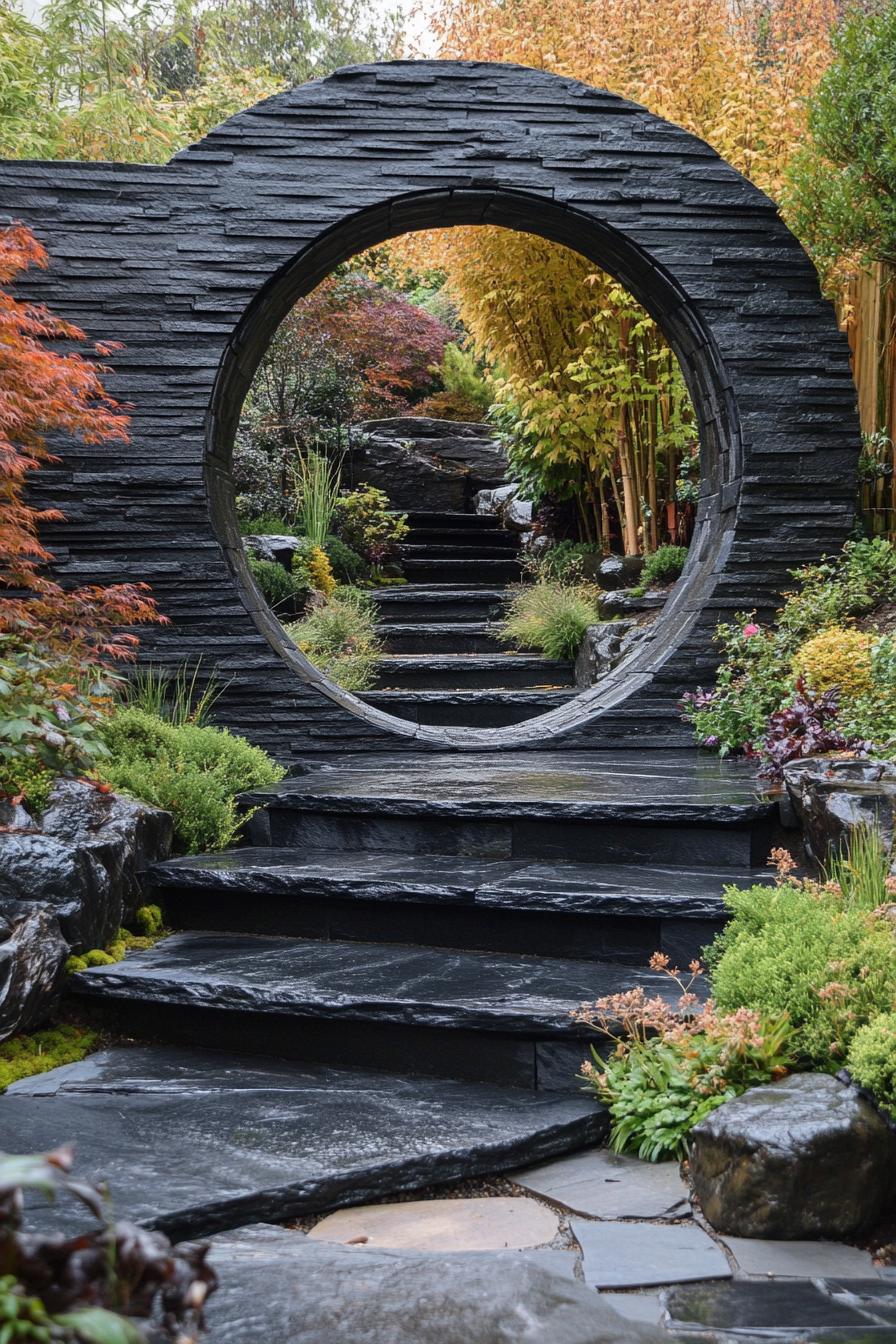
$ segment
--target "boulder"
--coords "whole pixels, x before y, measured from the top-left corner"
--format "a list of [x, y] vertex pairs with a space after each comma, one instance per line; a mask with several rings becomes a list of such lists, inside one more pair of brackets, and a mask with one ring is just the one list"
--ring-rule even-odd
[[601, 586], [608, 591], [632, 586], [636, 584], [643, 568], [643, 556], [628, 556], [610, 555], [603, 559], [598, 566], [597, 579]]
[[805, 833], [806, 846], [809, 856], [821, 866], [833, 854], [846, 848], [856, 828], [872, 826], [878, 830], [891, 856], [891, 872], [896, 872], [896, 762], [870, 759], [841, 759], [817, 757], [791, 762], [783, 769], [787, 791]]
[[692, 1130], [690, 1140], [690, 1175], [706, 1219], [721, 1233], [734, 1236], [788, 1240], [844, 1239], [875, 1223], [892, 1200], [896, 1189], [896, 1138], [878, 1112], [853, 1090], [827, 1074], [799, 1074], [753, 1089], [718, 1108]]
[[169, 856], [173, 825], [170, 814], [148, 805], [99, 790], [80, 780], [57, 780], [38, 830], [0, 833], [0, 898], [44, 904], [54, 912], [65, 938], [76, 952], [106, 945], [144, 900], [144, 877], [149, 865]]
[[505, 479], [507, 467], [506, 453], [493, 427], [482, 423], [449, 421], [426, 417], [407, 416], [366, 422], [354, 427], [363, 434], [390, 440], [400, 440], [410, 445], [419, 453], [434, 454], [443, 462], [455, 465], [467, 474], [471, 493], [485, 487], [500, 485]]
[[68, 948], [55, 916], [45, 906], [0, 898], [0, 1041], [36, 1027], [49, 1015], [61, 994]]
[[533, 508], [532, 503], [514, 496], [504, 507], [501, 516], [506, 529], [521, 532], [525, 532], [532, 528]]
[[410, 441], [378, 434], [366, 437], [359, 443], [353, 443], [347, 471], [343, 471], [343, 484], [350, 486], [365, 484], [373, 486], [385, 492], [392, 506], [399, 510], [450, 511], [465, 511], [468, 495], [468, 473], [455, 463], [439, 460], [433, 451], [421, 451]]
[[606, 613], [616, 615], [628, 615], [659, 610], [664, 606], [669, 596], [668, 590], [653, 590], [640, 594], [627, 590], [618, 590], [607, 593], [601, 600], [601, 607]]
[[579, 687], [591, 687], [618, 662], [623, 652], [623, 638], [638, 625], [634, 619], [622, 619], [597, 623], [588, 627], [575, 661], [575, 684]]
[[294, 553], [303, 545], [303, 539], [290, 534], [271, 534], [259, 535], [251, 534], [243, 538], [245, 548], [259, 559], [280, 564], [286, 569], [291, 571]]
[[209, 1261], [218, 1273], [220, 1286], [207, 1303], [208, 1344], [257, 1344], [263, 1340], [308, 1344], [477, 1344], [622, 1344], [666, 1340], [660, 1329], [625, 1320], [582, 1283], [553, 1271], [525, 1252], [435, 1253], [337, 1245], [311, 1240], [281, 1228], [252, 1228], [212, 1237]]

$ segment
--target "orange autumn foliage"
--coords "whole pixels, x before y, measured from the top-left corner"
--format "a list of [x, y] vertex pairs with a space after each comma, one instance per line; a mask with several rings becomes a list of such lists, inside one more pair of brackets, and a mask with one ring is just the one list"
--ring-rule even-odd
[[[138, 638], [124, 627], [162, 620], [146, 584], [90, 585], [67, 590], [48, 575], [44, 566], [53, 558], [39, 538], [40, 523], [63, 518], [58, 509], [36, 509], [27, 502], [25, 490], [29, 473], [59, 460], [46, 443], [48, 434], [66, 434], [89, 444], [128, 440], [128, 418], [123, 409], [106, 395], [100, 377], [103, 367], [77, 353], [57, 353], [50, 342], [85, 342], [86, 336], [78, 327], [52, 314], [45, 306], [16, 299], [7, 289], [29, 266], [48, 267], [46, 251], [27, 227], [17, 223], [0, 230], [0, 593], [0, 635], [26, 642], [36, 640], [73, 670], [84, 670], [107, 659], [131, 658]], [[98, 342], [93, 348], [101, 358], [116, 347]]]

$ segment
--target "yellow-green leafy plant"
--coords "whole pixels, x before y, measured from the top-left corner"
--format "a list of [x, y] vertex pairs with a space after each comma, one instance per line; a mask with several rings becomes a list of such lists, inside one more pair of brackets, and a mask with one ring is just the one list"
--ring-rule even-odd
[[746, 889], [726, 886], [725, 899], [733, 918], [707, 951], [715, 999], [719, 1010], [730, 1013], [744, 1008], [770, 1016], [787, 1012], [794, 1029], [794, 1047], [806, 1065], [833, 1072], [842, 1066], [856, 1032], [880, 1013], [891, 1011], [896, 1003], [896, 938], [893, 924], [878, 911], [864, 909], [837, 884], [794, 879], [790, 857], [778, 851], [779, 877], [775, 885], [755, 885]]
[[838, 688], [843, 699], [869, 693], [872, 688], [872, 653], [873, 637], [868, 633], [854, 629], [837, 626], [820, 632], [800, 646], [793, 658], [793, 669], [796, 676], [803, 677], [808, 686], [817, 693]]
[[893, 1012], [880, 1014], [857, 1031], [850, 1046], [846, 1063], [853, 1080], [873, 1095], [878, 1104], [896, 1121], [896, 1004]]
[[103, 730], [108, 755], [102, 766], [102, 778], [114, 788], [173, 813], [175, 846], [179, 852], [193, 853], [226, 848], [237, 838], [244, 818], [239, 813], [236, 798], [242, 791], [279, 781], [286, 771], [261, 749], [224, 729], [192, 724], [173, 725], [139, 709], [121, 708], [110, 719]]
[[77, 1062], [94, 1049], [98, 1040], [96, 1032], [79, 1025], [67, 1023], [41, 1029], [33, 1033], [17, 1036], [0, 1043], [0, 1090], [4, 1090], [19, 1079], [45, 1072], [62, 1065]]

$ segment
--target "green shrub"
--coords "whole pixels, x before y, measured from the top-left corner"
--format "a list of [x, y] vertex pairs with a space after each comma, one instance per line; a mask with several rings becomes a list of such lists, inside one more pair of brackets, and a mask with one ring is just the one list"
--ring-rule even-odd
[[896, 1120], [896, 1011], [881, 1014], [859, 1029], [854, 1036], [847, 1057], [847, 1067], [854, 1081], [871, 1093], [877, 1102]]
[[191, 672], [186, 662], [174, 672], [148, 664], [135, 668], [123, 689], [123, 697], [126, 704], [177, 725], [188, 723], [203, 725], [207, 723], [214, 705], [226, 689], [213, 675], [202, 685], [200, 681], [202, 662], [201, 656], [195, 663]]
[[355, 692], [369, 689], [374, 680], [382, 647], [376, 633], [376, 607], [372, 599], [358, 589], [344, 587], [338, 589], [326, 603], [317, 607], [302, 620], [285, 626], [286, 632], [304, 654], [334, 682], [344, 689]]
[[407, 515], [391, 511], [389, 498], [383, 491], [368, 485], [361, 485], [355, 490], [341, 493], [334, 510], [334, 530], [343, 542], [359, 553], [375, 568], [395, 558], [400, 542], [408, 533]]
[[292, 527], [283, 516], [273, 513], [265, 513], [259, 515], [239, 520], [239, 530], [242, 535], [289, 535], [292, 531]]
[[280, 609], [293, 609], [297, 599], [305, 597], [310, 588], [310, 581], [306, 581], [301, 569], [294, 567], [292, 572], [287, 571], [279, 562], [264, 560], [249, 554], [248, 559], [249, 568], [267, 603], [276, 612]]
[[581, 579], [584, 559], [594, 557], [599, 558], [602, 553], [600, 547], [592, 543], [575, 542], [567, 539], [558, 542], [540, 555], [536, 560], [534, 566], [537, 577], [568, 582]]
[[20, 1079], [42, 1073], [65, 1064], [77, 1062], [93, 1050], [97, 1042], [97, 1033], [80, 1026], [64, 1024], [13, 1038], [0, 1043], [0, 1092]]
[[39, 816], [46, 807], [53, 785], [55, 777], [54, 773], [46, 768], [40, 760], [35, 757], [18, 756], [8, 760], [0, 759], [0, 797], [15, 798], [21, 796], [29, 811], [35, 816]]
[[675, 545], [663, 545], [646, 557], [642, 571], [639, 589], [646, 591], [652, 584], [666, 584], [675, 582], [680, 576], [687, 560], [688, 547]]
[[707, 951], [716, 1003], [721, 1011], [732, 1012], [743, 1006], [770, 1017], [787, 1012], [795, 1029], [795, 1048], [811, 1066], [831, 1071], [841, 1067], [856, 1031], [878, 1014], [892, 1010], [896, 1002], [896, 942], [889, 922], [857, 907], [850, 908], [839, 893], [815, 884], [785, 881], [775, 886], [757, 885], [745, 890], [726, 888], [725, 897], [734, 918]]
[[842, 730], [847, 737], [860, 739], [873, 744], [875, 755], [896, 755], [896, 639], [888, 635], [875, 638], [871, 650], [871, 688], [867, 693], [851, 697], [842, 704]]
[[286, 772], [259, 748], [225, 730], [193, 724], [173, 725], [138, 709], [120, 709], [103, 729], [109, 758], [103, 762], [102, 776], [112, 787], [173, 813], [176, 849], [188, 853], [225, 848], [235, 840], [240, 824], [234, 797], [241, 791], [276, 782]]
[[355, 550], [338, 537], [330, 535], [326, 538], [323, 548], [329, 560], [336, 579], [340, 584], [353, 585], [367, 577], [369, 568], [363, 557]]
[[581, 645], [587, 627], [600, 620], [598, 588], [584, 584], [567, 584], [557, 581], [544, 580], [516, 588], [508, 604], [506, 613], [498, 629], [498, 635], [501, 640], [520, 649], [536, 650], [553, 659], [574, 659]]

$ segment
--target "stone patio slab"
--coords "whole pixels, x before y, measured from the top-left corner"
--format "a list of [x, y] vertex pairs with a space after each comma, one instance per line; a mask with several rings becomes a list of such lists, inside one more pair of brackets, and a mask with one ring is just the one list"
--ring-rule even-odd
[[701, 1328], [744, 1332], [755, 1331], [815, 1331], [824, 1327], [858, 1330], [858, 1335], [844, 1334], [843, 1338], [854, 1338], [857, 1344], [865, 1344], [861, 1329], [867, 1330], [873, 1323], [868, 1316], [841, 1301], [836, 1301], [811, 1282], [769, 1282], [741, 1281], [727, 1284], [708, 1284], [674, 1289], [667, 1297], [670, 1328]]
[[[443, 1181], [492, 1173], [593, 1141], [601, 1112], [587, 1099], [465, 1083], [296, 1064], [189, 1049], [120, 1046], [14, 1085], [0, 1099], [0, 1151], [46, 1151], [67, 1140], [75, 1143], [78, 1176], [109, 1181], [117, 1216], [163, 1229], [176, 1237], [198, 1236], [260, 1220], [277, 1222]], [[84, 1210], [62, 1202], [34, 1210], [41, 1226], [70, 1231], [84, 1228]]]
[[466, 1199], [440, 1199], [360, 1206], [340, 1210], [323, 1219], [309, 1233], [309, 1239], [348, 1244], [362, 1243], [366, 1247], [448, 1252], [498, 1250], [545, 1246], [559, 1233], [559, 1217], [537, 1201], [523, 1197], [475, 1197]]
[[687, 1216], [690, 1212], [687, 1187], [676, 1162], [650, 1163], [602, 1149], [591, 1149], [513, 1174], [512, 1179], [520, 1185], [577, 1213], [608, 1219], [636, 1218], [657, 1219]]
[[730, 1237], [724, 1237], [724, 1243], [735, 1257], [741, 1270], [749, 1275], [783, 1278], [787, 1277], [812, 1279], [833, 1276], [860, 1278], [871, 1276], [874, 1272], [873, 1260], [869, 1253], [858, 1248], [839, 1243], [820, 1241], [788, 1241]]
[[584, 1278], [594, 1288], [637, 1288], [731, 1277], [731, 1269], [725, 1256], [708, 1235], [693, 1224], [662, 1226], [648, 1223], [590, 1222], [574, 1217], [570, 1222], [571, 1230], [582, 1248]]
[[266, 1254], [259, 1254], [259, 1243], [227, 1234], [214, 1238], [211, 1259], [220, 1277], [220, 1289], [209, 1299], [207, 1344], [380, 1344], [537, 1344], [668, 1344], [668, 1337], [654, 1327], [621, 1318], [587, 1286], [551, 1272], [534, 1258], [547, 1253], [510, 1252], [437, 1254], [367, 1247], [349, 1247], [307, 1239], [278, 1228], [279, 1238], [268, 1239]]

